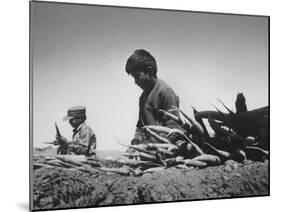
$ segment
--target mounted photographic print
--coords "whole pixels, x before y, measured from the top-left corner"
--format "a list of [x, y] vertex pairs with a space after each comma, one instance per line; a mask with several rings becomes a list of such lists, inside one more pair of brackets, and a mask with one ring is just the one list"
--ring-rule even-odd
[[269, 196], [269, 16], [230, 14], [172, 10], [66, 3], [30, 1], [30, 210], [45, 210], [140, 204], [245, 197]]

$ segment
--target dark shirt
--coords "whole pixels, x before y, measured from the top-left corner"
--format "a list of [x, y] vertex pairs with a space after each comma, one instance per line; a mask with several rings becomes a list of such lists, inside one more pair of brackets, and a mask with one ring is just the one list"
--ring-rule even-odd
[[142, 120], [145, 125], [160, 125], [172, 128], [179, 128], [179, 126], [174, 120], [168, 119], [162, 119], [162, 118], [158, 110], [161, 109], [166, 111], [172, 108], [172, 106], [176, 106], [179, 107], [179, 98], [174, 92], [163, 80], [159, 79], [157, 79], [157, 81], [155, 85], [150, 92], [143, 92], [139, 99], [139, 119], [137, 123], [137, 127], [138, 129], [142, 127], [143, 126], [142, 122]]

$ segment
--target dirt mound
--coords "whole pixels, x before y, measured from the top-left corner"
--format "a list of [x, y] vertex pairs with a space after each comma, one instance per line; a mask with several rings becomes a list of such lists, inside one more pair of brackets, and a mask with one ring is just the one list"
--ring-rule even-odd
[[91, 207], [107, 205], [117, 205], [139, 203], [161, 202], [187, 200], [218, 198], [269, 195], [268, 174], [268, 161], [263, 162], [265, 163], [248, 161], [242, 163], [238, 163], [234, 161], [227, 161], [224, 165], [209, 167], [203, 169], [187, 168], [178, 168], [174, 167], [160, 170], [137, 177], [131, 176], [123, 176], [119, 174], [101, 171], [97, 169], [88, 174], [75, 169], [53, 168], [44, 168], [36, 169], [34, 173], [34, 209], [66, 208], [73, 207]]

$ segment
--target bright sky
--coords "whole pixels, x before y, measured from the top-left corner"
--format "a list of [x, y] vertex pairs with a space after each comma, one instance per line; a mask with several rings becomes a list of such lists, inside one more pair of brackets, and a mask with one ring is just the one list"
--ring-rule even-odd
[[32, 66], [33, 72], [33, 100], [34, 146], [44, 146], [46, 141], [54, 141], [55, 131], [54, 123], [57, 122], [62, 134], [71, 140], [72, 130], [68, 122], [61, 121], [70, 106], [83, 105], [87, 108], [87, 118], [86, 122], [97, 135], [97, 150], [125, 150], [117, 143], [116, 138], [128, 144], [133, 135], [138, 116], [138, 101], [141, 91], [134, 83], [134, 79], [126, 74], [125, 69], [126, 61], [135, 49], [142, 48], [148, 50], [156, 58], [158, 67], [158, 77], [167, 82], [180, 97], [180, 107], [188, 114], [192, 114], [191, 105], [200, 110], [212, 110], [213, 108], [208, 102], [215, 104], [221, 108], [216, 99], [222, 99], [230, 108], [235, 109], [234, 103], [237, 92], [244, 92], [249, 110], [268, 105], [268, 21], [267, 17], [229, 15], [122, 8], [65, 4], [32, 2], [31, 19]]

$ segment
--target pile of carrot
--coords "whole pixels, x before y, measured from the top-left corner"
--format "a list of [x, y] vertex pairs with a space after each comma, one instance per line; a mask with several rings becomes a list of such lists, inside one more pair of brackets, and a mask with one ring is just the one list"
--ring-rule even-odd
[[128, 151], [123, 155], [129, 158], [127, 165], [137, 167], [141, 171], [145, 171], [154, 168], [158, 169], [172, 167], [194, 167], [203, 168], [209, 166], [219, 165], [228, 160], [233, 160], [238, 162], [242, 162], [247, 160], [258, 161], [263, 161], [269, 158], [268, 144], [269, 130], [268, 124], [269, 118], [268, 107], [262, 107], [248, 112], [245, 106], [243, 111], [236, 108], [236, 112], [231, 111], [222, 101], [217, 100], [226, 108], [227, 112], [222, 112], [215, 106], [215, 110], [201, 111], [200, 112], [193, 108], [194, 117], [187, 116], [180, 108], [174, 107], [167, 111], [159, 110], [163, 115], [163, 118], [172, 119], [178, 123], [181, 128], [173, 129], [164, 126], [152, 125], [144, 125], [143, 129], [146, 134], [147, 139], [137, 145], [127, 145]]

